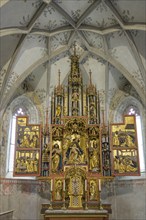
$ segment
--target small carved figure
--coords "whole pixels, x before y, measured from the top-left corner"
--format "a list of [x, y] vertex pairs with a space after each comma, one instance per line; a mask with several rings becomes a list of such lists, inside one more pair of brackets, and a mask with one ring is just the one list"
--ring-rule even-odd
[[29, 148], [30, 144], [30, 139], [28, 134], [24, 135], [22, 142], [20, 146], [21, 147], [25, 148]]
[[116, 131], [113, 138], [113, 146], [119, 146], [120, 144], [120, 143], [118, 135], [118, 131]]
[[34, 167], [34, 172], [38, 172], [38, 160], [35, 156], [33, 163]]
[[125, 167], [126, 172], [136, 172], [138, 168], [137, 167], [137, 163], [129, 157], [125, 157], [123, 160], [124, 163], [126, 168]]
[[79, 130], [78, 125], [75, 121], [72, 125], [72, 133], [74, 134], [78, 134]]
[[93, 104], [91, 105], [90, 106], [90, 110], [89, 108], [90, 112], [90, 116], [93, 116], [91, 117], [95, 116], [95, 105]]
[[115, 156], [114, 161], [114, 169], [117, 173], [119, 170], [119, 157], [117, 156]]
[[94, 171], [95, 169], [97, 171], [99, 167], [99, 161], [97, 151], [93, 150], [93, 152], [90, 158], [90, 170]]
[[20, 162], [20, 166], [19, 167], [21, 172], [23, 172], [27, 170], [27, 164], [25, 159], [21, 159]]
[[77, 103], [79, 100], [79, 92], [78, 94], [77, 89], [74, 89], [74, 90], [72, 94], [72, 98], [73, 106], [75, 109], [77, 107]]
[[59, 103], [56, 108], [56, 117], [60, 117], [61, 113], [61, 107]]
[[33, 161], [28, 160], [27, 163], [27, 172], [33, 172], [34, 171], [33, 168]]
[[56, 143], [53, 148], [52, 155], [52, 172], [57, 172], [61, 170], [62, 166], [62, 161], [61, 150], [59, 149], [59, 145]]
[[62, 200], [62, 191], [63, 189], [62, 185], [62, 181], [58, 180], [56, 183], [55, 188], [55, 200]]
[[130, 147], [134, 147], [135, 146], [133, 142], [133, 138], [129, 135], [126, 136], [125, 144], [126, 142], [126, 146]]
[[38, 136], [37, 135], [33, 135], [32, 140], [30, 142], [30, 147], [32, 148], [36, 148], [40, 146], [38, 146], [39, 142], [38, 144], [39, 139], [38, 141]]
[[93, 146], [91, 147], [89, 147], [89, 169], [92, 171], [98, 171], [99, 169], [99, 151], [98, 147], [97, 142], [96, 140], [93, 140]]
[[43, 149], [42, 152], [42, 162], [44, 163], [48, 163], [49, 161], [49, 156], [50, 150], [48, 145], [46, 144], [45, 144]]
[[97, 187], [95, 182], [93, 180], [90, 184], [89, 194], [90, 196], [90, 200], [96, 200], [96, 189]]
[[21, 163], [20, 159], [17, 159], [16, 164], [16, 170], [15, 168], [16, 172], [20, 172], [20, 163]]

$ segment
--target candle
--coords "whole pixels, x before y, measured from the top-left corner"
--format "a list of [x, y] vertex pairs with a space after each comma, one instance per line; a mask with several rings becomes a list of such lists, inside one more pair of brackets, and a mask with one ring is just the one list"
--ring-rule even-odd
[[99, 191], [101, 191], [101, 180], [99, 178]]
[[53, 191], [53, 179], [51, 179], [51, 191]]
[[85, 178], [85, 191], [87, 191], [87, 180]]
[[65, 191], [65, 179], [63, 182], [63, 191]]

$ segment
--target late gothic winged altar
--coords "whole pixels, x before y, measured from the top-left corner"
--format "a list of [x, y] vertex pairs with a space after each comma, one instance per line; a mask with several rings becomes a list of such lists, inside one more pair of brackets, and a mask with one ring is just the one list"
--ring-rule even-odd
[[137, 139], [136, 131], [135, 116], [124, 115], [123, 123], [119, 124], [114, 123], [109, 126], [104, 123], [104, 116], [101, 114], [99, 94], [92, 82], [91, 72], [88, 86], [83, 84], [83, 78], [79, 66], [79, 58], [74, 49], [74, 53], [71, 57], [71, 69], [68, 78], [68, 84], [64, 86], [60, 84], [60, 71], [58, 84], [54, 89], [51, 102], [51, 111], [49, 119], [47, 110], [46, 113], [46, 123], [45, 127], [29, 124], [28, 117], [17, 117], [16, 142], [14, 172], [14, 176], [38, 176], [43, 181], [50, 181], [51, 199], [50, 210], [55, 208], [70, 209], [90, 209], [95, 202], [97, 209], [103, 210], [100, 198], [100, 194], [102, 186], [102, 182], [108, 179], [112, 179], [117, 175], [139, 175], [139, 165]]

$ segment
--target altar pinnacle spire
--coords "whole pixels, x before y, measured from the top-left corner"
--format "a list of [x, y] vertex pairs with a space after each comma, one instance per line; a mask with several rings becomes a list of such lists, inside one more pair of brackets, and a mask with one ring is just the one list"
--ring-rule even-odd
[[90, 68], [89, 72], [90, 78], [90, 85], [92, 85], [92, 77], [91, 79], [92, 73]]
[[73, 49], [74, 47], [73, 51], [74, 49], [74, 56], [76, 56], [76, 40], [73, 45]]
[[60, 75], [61, 73], [59, 68], [58, 73], [58, 85], [60, 85]]

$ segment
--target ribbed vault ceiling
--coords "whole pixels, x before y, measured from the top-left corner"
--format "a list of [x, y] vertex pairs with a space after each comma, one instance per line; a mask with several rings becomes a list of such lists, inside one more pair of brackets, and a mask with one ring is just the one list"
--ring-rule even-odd
[[65, 83], [70, 70], [70, 56], [73, 52], [73, 45], [75, 41], [77, 54], [79, 55], [80, 69], [83, 74], [85, 82], [88, 83], [90, 68], [92, 72], [92, 81], [96, 84], [98, 91], [103, 91], [106, 95], [104, 99], [109, 102], [119, 89], [130, 94], [138, 98], [141, 103], [145, 106], [146, 68], [146, 46], [145, 42], [146, 34], [146, 0], [49, 0], [0, 0], [0, 17], [1, 15], [0, 46], [1, 57], [0, 64], [1, 68], [0, 77], [1, 105], [1, 110], [5, 108], [10, 102], [15, 97], [19, 96], [26, 92], [35, 91], [42, 103], [46, 97], [51, 94], [53, 87], [58, 83], [58, 71], [60, 68], [61, 74], [61, 82]]

